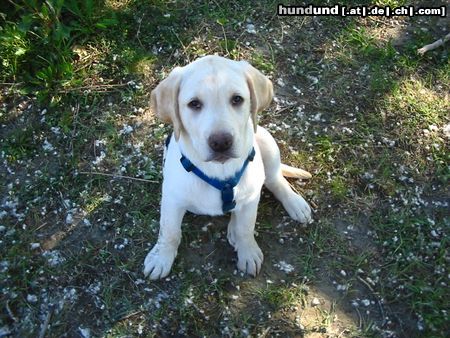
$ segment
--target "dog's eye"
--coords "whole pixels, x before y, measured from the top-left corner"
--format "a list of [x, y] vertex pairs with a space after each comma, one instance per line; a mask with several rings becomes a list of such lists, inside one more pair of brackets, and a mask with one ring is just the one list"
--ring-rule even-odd
[[234, 95], [231, 99], [231, 103], [234, 105], [238, 105], [243, 104], [241, 103], [245, 100], [240, 96], [238, 95]]
[[199, 100], [193, 99], [195, 100], [190, 101], [188, 104], [189, 107], [194, 110], [200, 110], [202, 108], [202, 104]]

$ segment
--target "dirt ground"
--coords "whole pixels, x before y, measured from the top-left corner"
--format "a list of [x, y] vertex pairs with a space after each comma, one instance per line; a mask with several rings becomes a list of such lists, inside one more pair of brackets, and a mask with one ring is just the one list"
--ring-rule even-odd
[[[122, 20], [120, 27], [77, 46], [75, 66], [82, 79], [81, 89], [74, 86], [60, 92], [51, 104], [44, 105], [32, 94], [23, 95], [15, 86], [5, 84], [2, 89], [1, 142], [0, 279], [1, 293], [0, 337], [141, 337], [196, 336], [219, 337], [444, 337], [449, 333], [448, 302], [448, 206], [449, 74], [448, 45], [418, 57], [416, 49], [448, 33], [449, 17], [339, 18], [315, 16], [277, 17], [274, 3], [182, 3], [178, 2], [106, 1]], [[291, 181], [292, 186], [304, 195], [314, 210], [314, 222], [307, 226], [293, 222], [272, 195], [264, 188], [257, 219], [257, 240], [266, 258], [259, 276], [252, 278], [236, 271], [236, 255], [226, 239], [227, 217], [186, 216], [183, 222], [183, 239], [172, 271], [168, 278], [156, 282], [145, 279], [142, 272], [143, 260], [157, 238], [161, 182], [162, 148], [172, 128], [159, 122], [149, 108], [149, 92], [174, 67], [213, 53], [236, 59], [246, 59], [272, 79], [275, 91], [274, 103], [258, 119], [277, 138], [284, 162], [307, 169], [314, 175], [310, 181]], [[381, 5], [393, 6], [404, 1], [375, 1]], [[437, 8], [444, 2], [432, 1]]]

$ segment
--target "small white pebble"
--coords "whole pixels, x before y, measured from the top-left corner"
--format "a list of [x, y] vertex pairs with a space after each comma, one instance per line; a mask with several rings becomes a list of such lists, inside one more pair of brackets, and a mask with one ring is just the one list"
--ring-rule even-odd
[[70, 213], [68, 213], [66, 217], [66, 224], [72, 224], [73, 222], [73, 215]]
[[44, 151], [48, 151], [49, 152], [54, 150], [54, 149], [53, 145], [49, 142], [48, 141], [46, 138], [44, 141], [44, 143], [42, 147]]
[[278, 263], [274, 264], [274, 266], [279, 268], [281, 270], [279, 271], [284, 271], [286, 273], [290, 273], [294, 271], [294, 266], [284, 261], [279, 261]]
[[31, 250], [34, 250], [40, 247], [40, 243], [32, 243], [30, 244]]
[[91, 329], [87, 328], [80, 327], [78, 328], [81, 335], [81, 337], [86, 338], [90, 338], [91, 336], [90, 330]]
[[248, 25], [247, 23], [246, 29], [247, 33], [254, 34], [256, 34], [257, 33], [254, 25], [250, 23]]
[[317, 306], [321, 304], [320, 300], [316, 297], [314, 297], [311, 302], [311, 306]]
[[37, 301], [38, 300], [36, 295], [28, 294], [27, 297], [27, 301], [31, 303], [36, 303]]
[[370, 300], [366, 299], [364, 299], [360, 302], [365, 306], [366, 306], [366, 307], [370, 305]]

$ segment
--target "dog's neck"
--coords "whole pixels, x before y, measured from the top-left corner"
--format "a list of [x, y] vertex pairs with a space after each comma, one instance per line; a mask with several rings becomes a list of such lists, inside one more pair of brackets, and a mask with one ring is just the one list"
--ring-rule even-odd
[[213, 161], [204, 162], [204, 159], [200, 158], [192, 145], [188, 135], [181, 133], [178, 143], [180, 152], [207, 176], [219, 179], [226, 179], [232, 176], [241, 169], [250, 152], [255, 143], [254, 136], [253, 127], [249, 124], [250, 131], [246, 133], [246, 137], [243, 141], [244, 143], [241, 157], [237, 158], [231, 158], [224, 163]]

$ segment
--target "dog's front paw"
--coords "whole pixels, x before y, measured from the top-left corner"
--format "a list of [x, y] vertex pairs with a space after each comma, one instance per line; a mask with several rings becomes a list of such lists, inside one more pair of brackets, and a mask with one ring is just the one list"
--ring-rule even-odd
[[238, 257], [238, 261], [237, 266], [239, 270], [243, 272], [251, 275], [255, 277], [260, 271], [261, 267], [264, 257], [262, 252], [255, 240], [249, 242], [243, 243], [242, 242], [238, 245], [236, 247]]
[[165, 246], [156, 244], [153, 248], [147, 255], [144, 262], [144, 275], [150, 277], [150, 279], [155, 280], [166, 277], [169, 273], [177, 253], [177, 250], [169, 246]]
[[293, 193], [286, 200], [283, 204], [286, 210], [292, 219], [302, 223], [310, 223], [312, 220], [311, 213], [311, 209], [307, 202], [303, 199], [300, 195]]

